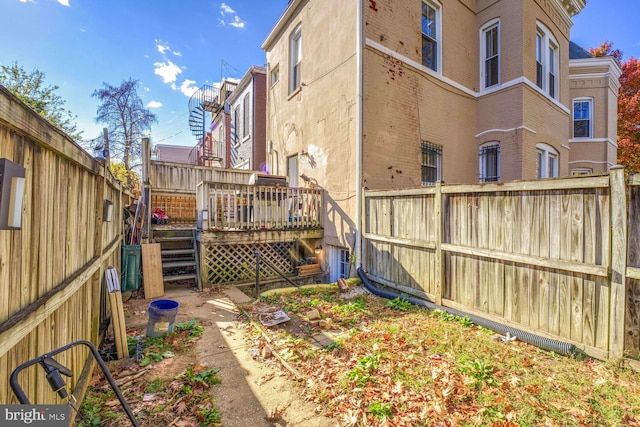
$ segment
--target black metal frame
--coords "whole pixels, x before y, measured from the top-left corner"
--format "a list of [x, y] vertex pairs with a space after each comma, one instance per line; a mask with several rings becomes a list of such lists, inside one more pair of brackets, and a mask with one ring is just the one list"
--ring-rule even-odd
[[40, 364], [46, 372], [46, 377], [54, 391], [56, 391], [61, 398], [67, 398], [68, 394], [65, 388], [65, 383], [60, 374], [70, 377], [73, 375], [72, 371], [58, 363], [53, 356], [76, 346], [81, 345], [87, 346], [100, 367], [119, 400], [123, 408], [130, 420], [133, 426], [138, 427], [139, 425], [131, 409], [93, 343], [83, 340], [79, 340], [66, 345], [47, 353], [30, 360], [18, 366], [12, 373], [10, 379], [10, 385], [13, 392], [21, 404], [31, 404], [18, 381], [18, 374], [23, 370], [35, 364]]

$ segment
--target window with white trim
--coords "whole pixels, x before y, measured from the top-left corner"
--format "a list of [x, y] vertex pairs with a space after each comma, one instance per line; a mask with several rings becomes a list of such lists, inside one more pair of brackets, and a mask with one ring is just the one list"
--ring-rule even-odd
[[351, 255], [349, 249], [335, 246], [329, 246], [329, 257], [330, 281], [334, 282], [341, 278], [348, 279], [350, 275], [351, 259]]
[[234, 145], [239, 144], [240, 120], [240, 107], [238, 106], [234, 109], [233, 128], [231, 133], [232, 145]]
[[244, 96], [243, 103], [243, 133], [242, 131], [243, 138], [245, 138], [249, 136], [250, 123], [250, 96], [251, 95], [247, 94]]
[[293, 92], [301, 86], [301, 60], [302, 56], [301, 35], [301, 26], [299, 26], [291, 33], [290, 40], [290, 47], [289, 52], [290, 56], [289, 73], [289, 93]]
[[479, 178], [480, 182], [495, 182], [500, 180], [500, 145], [496, 142], [490, 142], [481, 146], [479, 152]]
[[441, 180], [442, 164], [442, 146], [423, 141], [421, 145], [422, 157], [421, 165], [422, 177], [422, 185], [432, 185]]
[[500, 20], [493, 20], [481, 29], [481, 56], [482, 60], [481, 69], [481, 80], [482, 88], [488, 88], [499, 84], [500, 78]]
[[539, 22], [536, 28], [536, 85], [552, 98], [557, 98], [558, 90], [558, 77], [559, 51], [557, 42], [549, 30]]
[[558, 176], [558, 158], [559, 160], [558, 152], [552, 147], [546, 144], [536, 144], [537, 160], [537, 178], [550, 178]]
[[593, 108], [593, 98], [579, 98], [573, 100], [573, 138], [592, 138]]
[[574, 176], [588, 175], [593, 174], [593, 169], [591, 168], [575, 168], [571, 170], [571, 175]]
[[427, 67], [435, 71], [439, 71], [441, 54], [441, 47], [440, 43], [441, 39], [441, 9], [440, 5], [433, 1], [422, 1], [421, 21], [422, 43], [422, 64]]
[[271, 69], [271, 86], [275, 85], [279, 80], [279, 66], [277, 65]]

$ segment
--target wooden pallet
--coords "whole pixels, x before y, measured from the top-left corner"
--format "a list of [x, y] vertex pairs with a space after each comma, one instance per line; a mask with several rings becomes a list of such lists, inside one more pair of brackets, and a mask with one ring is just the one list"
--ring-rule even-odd
[[323, 272], [321, 269], [320, 264], [306, 264], [308, 265], [303, 265], [296, 267], [297, 272], [297, 276], [302, 277], [322, 274]]

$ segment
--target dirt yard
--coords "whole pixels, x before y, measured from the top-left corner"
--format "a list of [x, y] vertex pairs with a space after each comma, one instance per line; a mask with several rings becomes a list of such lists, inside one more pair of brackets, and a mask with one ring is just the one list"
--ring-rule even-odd
[[[126, 386], [144, 389], [144, 384], [161, 379], [171, 381], [191, 366], [219, 369], [220, 384], [212, 386], [214, 402], [221, 415], [221, 425], [226, 427], [267, 426], [300, 426], [319, 427], [340, 425], [337, 421], [324, 416], [322, 408], [301, 399], [300, 387], [293, 376], [284, 369], [278, 360], [260, 351], [260, 337], [249, 337], [244, 331], [247, 320], [236, 308], [235, 302], [246, 297], [237, 290], [221, 292], [207, 291], [199, 293], [189, 289], [173, 289], [166, 292], [164, 298], [180, 302], [176, 323], [194, 320], [205, 329], [193, 346], [185, 351], [143, 368], [146, 372]], [[162, 415], [166, 399], [157, 398], [155, 403], [153, 393], [145, 393], [143, 399], [127, 398], [135, 414], [146, 414], [138, 418], [141, 425], [193, 426], [204, 425], [202, 420], [175, 415], [175, 408], [166, 407]], [[145, 336], [148, 319], [147, 309], [150, 301], [135, 296], [125, 302], [126, 327], [129, 336]], [[132, 360], [109, 362], [109, 369], [117, 380], [124, 381], [128, 377], [139, 376], [140, 366]], [[128, 418], [121, 416], [112, 421], [112, 425], [129, 425]], [[152, 418], [148, 416], [150, 405], [161, 409], [155, 412]], [[292, 321], [289, 327], [301, 327]]]

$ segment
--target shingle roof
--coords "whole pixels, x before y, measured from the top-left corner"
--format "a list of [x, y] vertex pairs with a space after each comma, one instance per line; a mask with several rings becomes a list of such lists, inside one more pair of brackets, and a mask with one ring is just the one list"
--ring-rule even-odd
[[581, 59], [592, 58], [593, 56], [586, 50], [575, 43], [571, 41], [570, 40], [569, 49], [569, 59]]

